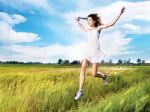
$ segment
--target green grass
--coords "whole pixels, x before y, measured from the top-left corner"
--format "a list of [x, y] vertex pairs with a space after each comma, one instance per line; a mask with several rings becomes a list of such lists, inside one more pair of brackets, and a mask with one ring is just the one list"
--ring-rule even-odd
[[72, 110], [68, 112], [150, 112], [150, 82], [149, 84], [150, 79], [145, 79], [147, 80], [142, 81], [139, 83], [135, 85], [130, 87], [131, 88], [125, 89], [115, 94], [113, 93], [114, 94], [105, 95], [108, 96], [104, 99], [97, 101], [99, 102], [83, 105], [83, 104], [76, 110]]
[[89, 69], [88, 69], [84, 87], [85, 94], [79, 101], [75, 101], [74, 97], [78, 88], [80, 68], [79, 66], [62, 66], [60, 67], [56, 66], [42, 65], [37, 65], [0, 65], [0, 112], [67, 112], [65, 111], [72, 112], [131, 112], [144, 112], [142, 111], [149, 112], [150, 102], [149, 97], [150, 87], [149, 83], [150, 79], [150, 67], [132, 67], [124, 66], [126, 67], [120, 66], [103, 66], [98, 69], [109, 74], [110, 82], [108, 86], [103, 85], [102, 81], [97, 78], [93, 78], [91, 74], [91, 65]]

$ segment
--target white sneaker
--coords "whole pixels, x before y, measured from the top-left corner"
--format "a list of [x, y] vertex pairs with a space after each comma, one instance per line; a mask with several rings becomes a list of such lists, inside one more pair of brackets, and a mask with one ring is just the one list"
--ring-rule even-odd
[[105, 74], [104, 73], [105, 78], [103, 78], [104, 85], [108, 85], [108, 76]]
[[75, 100], [78, 100], [80, 97], [84, 95], [83, 91], [78, 91], [75, 97]]
[[[104, 74], [104, 78], [102, 78], [105, 86], [106, 85], [108, 84], [108, 75]], [[96, 72], [100, 74], [102, 73], [98, 72]]]

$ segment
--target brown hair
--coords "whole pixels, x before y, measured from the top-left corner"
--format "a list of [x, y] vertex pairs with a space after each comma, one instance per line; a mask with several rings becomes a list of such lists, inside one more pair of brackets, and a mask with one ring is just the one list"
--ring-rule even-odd
[[95, 22], [95, 27], [97, 27], [103, 24], [101, 21], [100, 15], [99, 17], [98, 14], [94, 13], [93, 14], [89, 14], [88, 17], [91, 17]]

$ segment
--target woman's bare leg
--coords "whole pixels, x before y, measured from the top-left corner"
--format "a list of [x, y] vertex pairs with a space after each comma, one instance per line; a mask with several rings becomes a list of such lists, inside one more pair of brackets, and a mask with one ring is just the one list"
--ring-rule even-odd
[[104, 74], [102, 72], [98, 72], [98, 68], [99, 64], [97, 63], [93, 63], [93, 64], [92, 68], [93, 66], [92, 70], [92, 74], [94, 77], [103, 78], [104, 78]]
[[86, 59], [85, 58], [82, 62], [80, 74], [79, 81], [80, 79], [79, 84], [79, 91], [81, 91], [82, 90], [85, 78], [86, 71], [88, 64], [88, 60]]

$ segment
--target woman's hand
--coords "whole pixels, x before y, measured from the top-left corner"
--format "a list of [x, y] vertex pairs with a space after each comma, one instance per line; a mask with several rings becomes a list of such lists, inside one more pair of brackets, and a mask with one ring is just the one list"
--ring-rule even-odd
[[76, 20], [77, 22], [80, 21], [80, 17], [77, 17]]
[[124, 12], [126, 8], [127, 7], [123, 6], [120, 12], [120, 14], [121, 16]]

